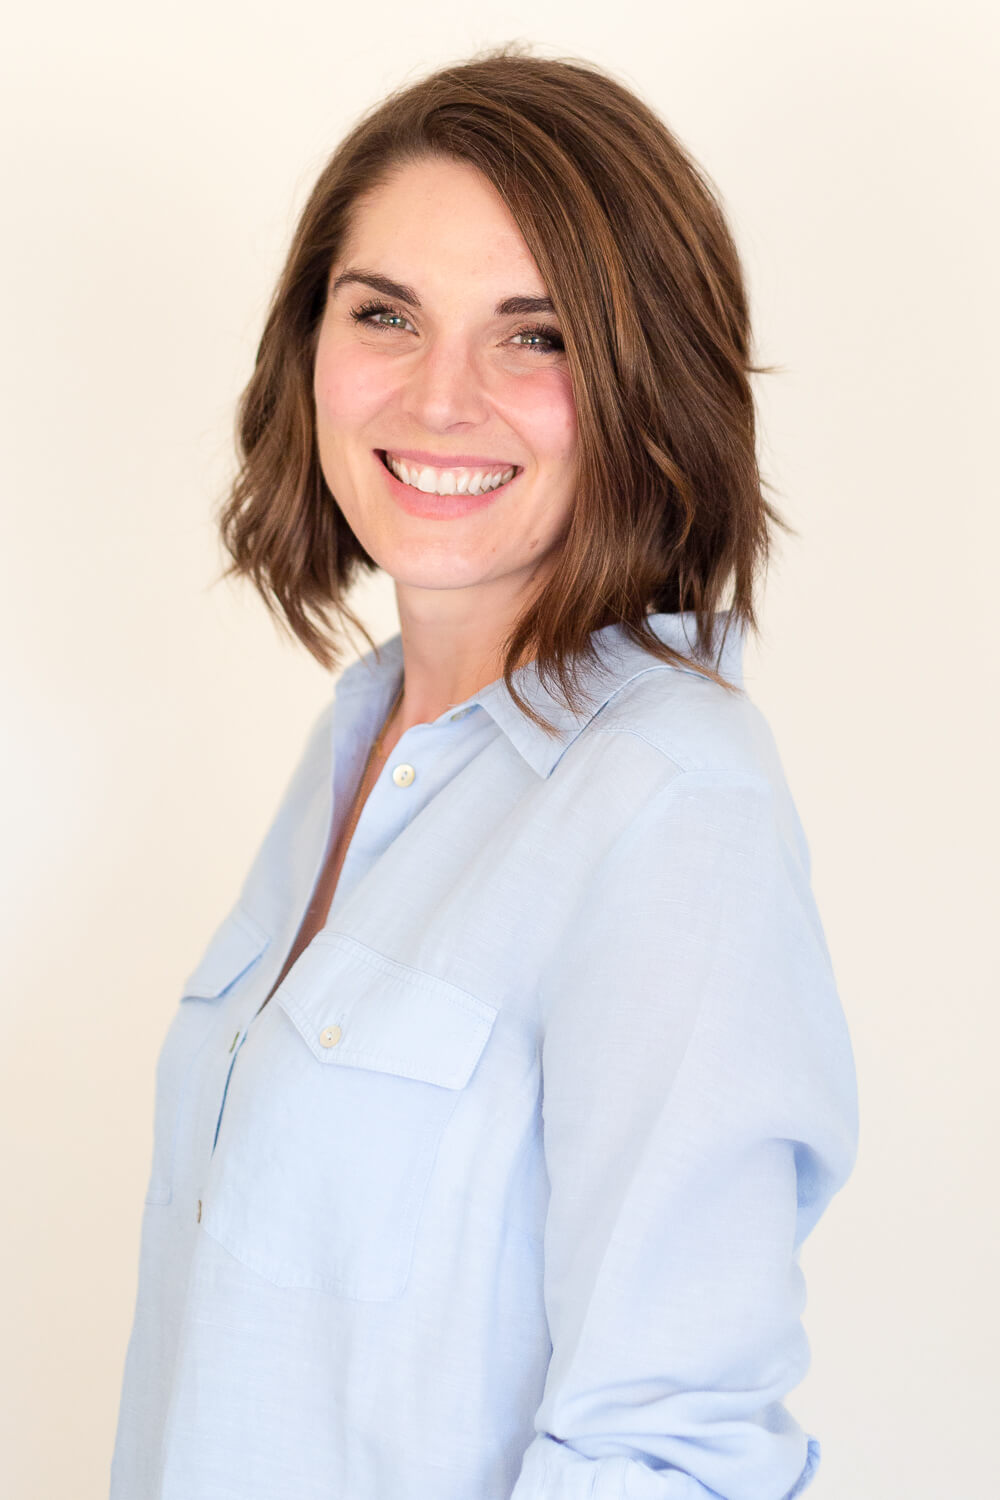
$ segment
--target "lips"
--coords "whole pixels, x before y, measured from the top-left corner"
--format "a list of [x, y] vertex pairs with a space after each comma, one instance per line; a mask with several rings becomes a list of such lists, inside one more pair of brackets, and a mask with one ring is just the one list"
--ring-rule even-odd
[[518, 465], [491, 464], [475, 466], [469, 465], [439, 465], [423, 464], [397, 456], [395, 452], [383, 452], [383, 465], [401, 482], [416, 490], [439, 495], [467, 495], [471, 497], [498, 489], [512, 480], [518, 471]]
[[424, 450], [412, 449], [392, 449], [390, 450], [374, 450], [406, 464], [439, 469], [505, 469], [511, 467], [517, 469], [521, 467], [504, 456], [496, 457], [463, 453], [457, 454], [434, 454]]
[[473, 494], [464, 493], [444, 494], [419, 489], [405, 483], [393, 473], [386, 460], [386, 450], [372, 450], [389, 487], [390, 494], [402, 510], [413, 516], [430, 520], [444, 520], [464, 517], [496, 503], [518, 480], [523, 470], [517, 469], [512, 479], [496, 488]]

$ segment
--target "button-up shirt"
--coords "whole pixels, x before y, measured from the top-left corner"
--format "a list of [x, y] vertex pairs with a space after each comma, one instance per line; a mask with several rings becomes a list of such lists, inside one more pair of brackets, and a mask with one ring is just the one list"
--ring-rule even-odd
[[[515, 677], [522, 692], [558, 729], [551, 737], [519, 710], [501, 679], [401, 736], [364, 805], [326, 921], [264, 1006], [304, 916], [335, 823], [350, 805], [370, 744], [402, 681], [399, 635], [347, 668], [317, 723], [242, 889], [182, 989], [157, 1067], [153, 1160], [143, 1218], [138, 1291], [112, 1469], [111, 1500], [792, 1500], [811, 1480], [821, 1449], [783, 1404], [809, 1367], [799, 1247], [850, 1173], [857, 1150], [857, 1101], [852, 1049], [810, 883], [808, 849], [767, 723], [742, 689], [742, 636], [731, 627], [717, 665], [742, 691], [731, 694], [690, 667], [664, 665], [615, 625], [596, 632], [584, 704], [562, 706], [529, 662]], [[695, 637], [692, 615], [655, 614], [657, 636], [687, 654]]]

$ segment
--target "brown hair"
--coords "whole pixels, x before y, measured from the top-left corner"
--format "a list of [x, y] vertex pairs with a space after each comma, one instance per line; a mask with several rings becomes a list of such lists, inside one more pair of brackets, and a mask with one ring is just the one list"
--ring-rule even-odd
[[[711, 182], [654, 112], [608, 73], [585, 61], [537, 59], [516, 42], [440, 70], [387, 96], [358, 121], [323, 169], [297, 225], [237, 417], [240, 469], [218, 517], [223, 542], [232, 559], [223, 576], [248, 575], [273, 613], [325, 667], [342, 663], [335, 621], [352, 624], [375, 645], [344, 599], [358, 572], [378, 567], [354, 535], [321, 473], [314, 426], [313, 360], [331, 267], [345, 241], [352, 205], [403, 164], [436, 154], [474, 165], [501, 196], [533, 257], [560, 319], [577, 414], [577, 492], [557, 565], [503, 643], [503, 678], [521, 708], [546, 730], [552, 727], [518, 695], [510, 676], [527, 659], [575, 712], [578, 705], [577, 665], [595, 659], [590, 633], [615, 621], [658, 660], [690, 666], [730, 689], [713, 665], [715, 615], [731, 582], [728, 622], [756, 630], [755, 579], [767, 564], [773, 524], [792, 531], [765, 498], [756, 455], [754, 400], [748, 376], [773, 370], [751, 364], [748, 304], [738, 254]], [[648, 611], [694, 611], [697, 646], [689, 659], [660, 641], [645, 622]]]

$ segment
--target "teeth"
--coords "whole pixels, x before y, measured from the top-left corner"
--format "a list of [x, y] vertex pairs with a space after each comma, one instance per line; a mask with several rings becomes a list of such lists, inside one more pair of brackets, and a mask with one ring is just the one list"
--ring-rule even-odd
[[497, 488], [511, 480], [516, 472], [516, 467], [471, 470], [459, 468], [439, 470], [429, 466], [422, 466], [397, 459], [386, 453], [386, 464], [399, 480], [404, 483], [425, 493], [434, 493], [443, 495], [464, 494], [475, 496]]

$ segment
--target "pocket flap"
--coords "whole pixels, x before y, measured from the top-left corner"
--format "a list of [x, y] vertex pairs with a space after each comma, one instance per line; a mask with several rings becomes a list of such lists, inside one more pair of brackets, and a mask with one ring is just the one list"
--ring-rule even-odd
[[237, 907], [223, 922], [213, 935], [200, 961], [184, 983], [182, 993], [185, 998], [215, 999], [225, 993], [261, 955], [270, 942], [270, 936], [245, 912]]
[[345, 935], [329, 934], [315, 937], [292, 968], [272, 999], [288, 1016], [317, 1060], [327, 1065], [370, 1069], [453, 1089], [462, 1089], [470, 1078], [494, 1024], [498, 1009], [444, 980], [384, 957]]

